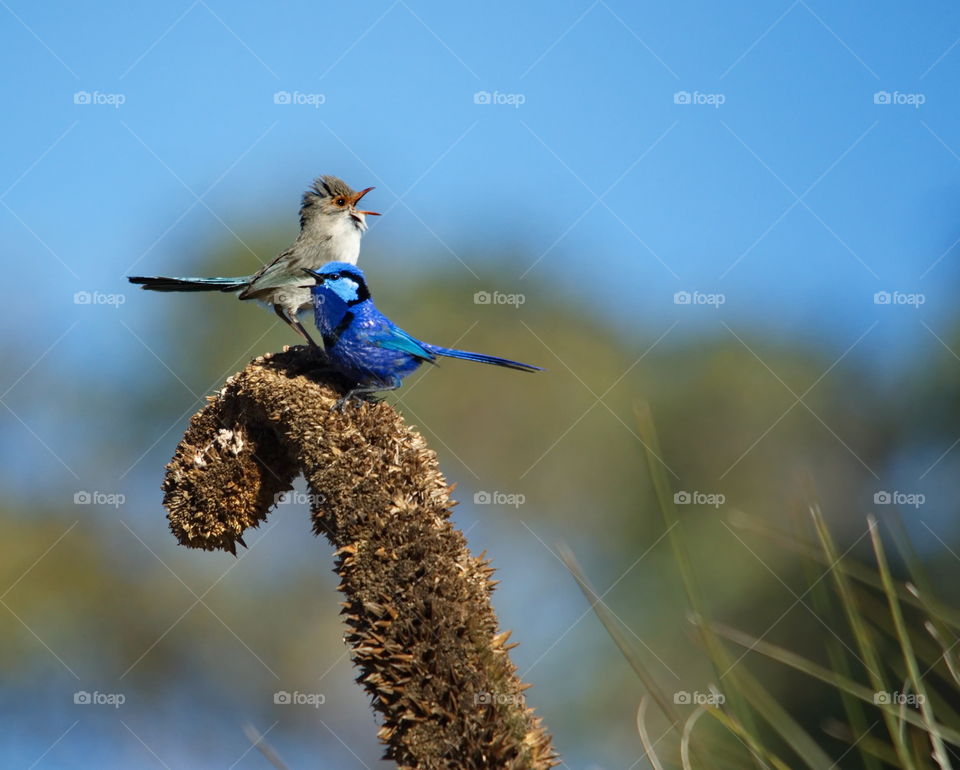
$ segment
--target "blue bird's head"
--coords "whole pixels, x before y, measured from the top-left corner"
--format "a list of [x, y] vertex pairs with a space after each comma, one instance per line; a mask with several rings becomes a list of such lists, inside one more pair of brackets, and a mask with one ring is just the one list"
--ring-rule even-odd
[[316, 284], [311, 287], [312, 293], [315, 298], [327, 292], [331, 292], [346, 304], [351, 306], [370, 299], [370, 293], [366, 283], [365, 276], [360, 268], [352, 264], [340, 262], [329, 262], [316, 271], [304, 268], [304, 272], [316, 279]]

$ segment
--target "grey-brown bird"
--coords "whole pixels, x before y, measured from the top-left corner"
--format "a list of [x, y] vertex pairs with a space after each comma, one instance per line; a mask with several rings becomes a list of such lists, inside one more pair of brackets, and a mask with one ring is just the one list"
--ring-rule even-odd
[[300, 211], [300, 233], [293, 244], [253, 275], [237, 277], [184, 277], [132, 276], [127, 279], [146, 290], [159, 291], [206, 291], [237, 292], [240, 300], [255, 299], [271, 306], [277, 315], [301, 335], [311, 346], [317, 346], [297, 318], [299, 311], [312, 306], [310, 289], [304, 287], [304, 268], [314, 270], [334, 261], [356, 264], [359, 256], [361, 235], [367, 228], [365, 216], [379, 214], [373, 211], [358, 210], [358, 203], [373, 187], [356, 192], [338, 177], [320, 176], [303, 195]]

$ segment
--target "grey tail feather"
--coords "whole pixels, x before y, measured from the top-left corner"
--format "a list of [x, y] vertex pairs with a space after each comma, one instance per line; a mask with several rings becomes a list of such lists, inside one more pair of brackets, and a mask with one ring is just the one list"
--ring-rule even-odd
[[141, 285], [144, 290], [165, 291], [182, 291], [186, 292], [205, 291], [211, 291], [232, 292], [245, 287], [249, 281], [249, 277], [214, 277], [210, 278], [192, 277], [132, 276], [127, 278], [130, 283]]

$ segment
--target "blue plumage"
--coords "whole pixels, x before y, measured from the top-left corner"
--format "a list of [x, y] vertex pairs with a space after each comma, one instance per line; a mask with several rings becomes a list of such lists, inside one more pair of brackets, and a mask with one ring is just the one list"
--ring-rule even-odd
[[362, 270], [354, 265], [341, 262], [330, 262], [317, 271], [304, 269], [318, 281], [311, 289], [317, 327], [323, 338], [326, 353], [333, 368], [356, 384], [346, 398], [400, 387], [402, 380], [425, 362], [434, 363], [439, 356], [479, 362], [525, 371], [541, 371], [538, 367], [498, 357], [437, 346], [418, 340], [398, 327], [377, 309], [372, 299]]

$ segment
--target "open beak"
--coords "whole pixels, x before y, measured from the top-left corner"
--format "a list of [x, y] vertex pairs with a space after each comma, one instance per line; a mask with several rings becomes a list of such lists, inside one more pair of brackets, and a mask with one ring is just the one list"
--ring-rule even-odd
[[[355, 207], [358, 203], [366, 194], [375, 189], [374, 187], [368, 187], [358, 193], [350, 202], [351, 206]], [[380, 212], [357, 210], [357, 213], [368, 215], [380, 216]]]

